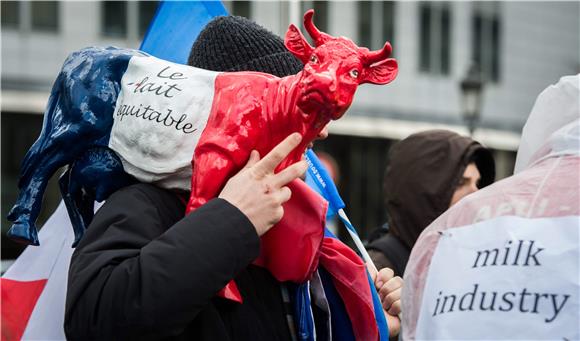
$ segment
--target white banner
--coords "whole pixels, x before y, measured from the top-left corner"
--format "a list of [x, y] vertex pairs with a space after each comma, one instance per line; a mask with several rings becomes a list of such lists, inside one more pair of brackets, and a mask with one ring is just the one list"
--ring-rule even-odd
[[543, 339], [580, 340], [580, 285], [579, 270], [580, 262], [579, 243], [580, 217], [574, 216], [551, 218], [529, 219], [511, 216], [504, 216], [470, 226], [448, 229], [442, 233], [430, 265], [415, 338], [436, 340], [449, 339], [457, 340], [478, 339], [511, 340], [515, 339], [536, 340]]

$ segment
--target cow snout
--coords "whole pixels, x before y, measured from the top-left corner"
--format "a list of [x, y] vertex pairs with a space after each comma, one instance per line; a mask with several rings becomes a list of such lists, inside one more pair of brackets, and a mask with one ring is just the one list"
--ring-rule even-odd
[[335, 92], [337, 88], [336, 81], [336, 77], [335, 77], [329, 72], [320, 72], [322, 73], [317, 73], [312, 76], [314, 76], [313, 83], [314, 86], [318, 86], [321, 91], [329, 93], [333, 93]]

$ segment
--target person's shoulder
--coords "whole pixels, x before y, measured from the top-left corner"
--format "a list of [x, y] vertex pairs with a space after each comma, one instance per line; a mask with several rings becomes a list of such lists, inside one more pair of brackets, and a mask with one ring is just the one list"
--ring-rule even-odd
[[139, 183], [122, 188], [111, 195], [103, 207], [129, 208], [133, 211], [139, 212], [148, 207], [152, 207], [161, 215], [181, 216], [185, 211], [186, 196], [182, 196], [172, 191], [150, 184]]
[[151, 184], [142, 183], [138, 183], [120, 189], [111, 195], [107, 201], [117, 201], [124, 200], [131, 198], [141, 201], [147, 201], [156, 202], [159, 200], [163, 200], [181, 202], [180, 196], [176, 193]]
[[148, 184], [135, 184], [118, 190], [110, 196], [96, 212], [79, 246], [84, 245], [102, 237], [105, 233], [113, 239], [121, 239], [123, 234], [133, 230], [140, 234], [148, 234], [150, 238], [154, 238], [181, 219], [185, 213], [185, 201], [173, 192]]

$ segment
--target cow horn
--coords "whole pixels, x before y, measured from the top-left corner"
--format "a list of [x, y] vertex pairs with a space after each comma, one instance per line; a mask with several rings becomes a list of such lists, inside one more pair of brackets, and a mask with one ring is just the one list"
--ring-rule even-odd
[[366, 58], [368, 65], [371, 65], [379, 61], [383, 60], [387, 58], [391, 55], [392, 49], [392, 48], [389, 42], [386, 42], [384, 46], [381, 50], [373, 51], [368, 52]]
[[328, 41], [328, 40], [332, 38], [331, 36], [325, 33], [320, 31], [314, 24], [312, 19], [314, 14], [314, 10], [310, 9], [305, 13], [304, 18], [304, 26], [306, 30], [309, 34], [313, 40], [316, 47], [321, 45]]

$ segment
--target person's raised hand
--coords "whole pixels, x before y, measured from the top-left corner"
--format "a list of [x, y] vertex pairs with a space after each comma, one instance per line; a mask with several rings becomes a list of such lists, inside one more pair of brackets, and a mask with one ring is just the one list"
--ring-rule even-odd
[[400, 331], [401, 323], [399, 316], [401, 312], [401, 300], [400, 302], [402, 287], [404, 282], [402, 278], [398, 276], [394, 276], [393, 270], [389, 268], [383, 268], [378, 273], [374, 279], [376, 289], [377, 289], [386, 316], [390, 336], [394, 336], [398, 335]]
[[243, 213], [247, 216], [254, 226], [259, 237], [267, 232], [272, 226], [282, 219], [284, 212], [282, 204], [290, 199], [291, 191], [286, 185], [293, 180], [298, 178], [307, 170], [307, 162], [301, 161], [296, 163], [275, 174], [274, 170], [301, 141], [302, 137], [297, 133], [293, 133], [275, 147], [261, 160], [257, 151], [252, 151], [245, 167], [227, 182], [219, 196], [238, 208]]

